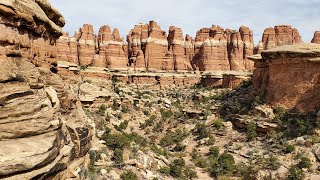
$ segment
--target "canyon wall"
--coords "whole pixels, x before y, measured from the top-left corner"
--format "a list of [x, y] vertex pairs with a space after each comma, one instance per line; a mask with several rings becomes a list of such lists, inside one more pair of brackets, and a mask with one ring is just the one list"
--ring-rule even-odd
[[277, 47], [278, 46], [289, 45], [298, 43], [302, 42], [301, 36], [296, 28], [293, 28], [289, 25], [278, 25], [273, 28], [271, 27], [265, 29], [263, 33], [262, 40], [261, 42], [264, 50], [265, 50]]
[[298, 43], [300, 44], [282, 46], [268, 50], [262, 52], [261, 56], [253, 56], [249, 58], [254, 60], [256, 69], [253, 75], [253, 84], [256, 90], [266, 97], [266, 102], [274, 106], [280, 106], [292, 112], [317, 112], [320, 108], [320, 52], [320, 44], [311, 44]]
[[63, 51], [70, 51], [69, 46], [64, 49], [57, 48], [65, 45], [60, 41], [56, 46], [56, 39], [63, 34], [61, 29], [64, 25], [64, 17], [45, 0], [11, 0], [0, 2], [0, 8], [1, 22], [0, 26], [1, 32], [0, 38], [1, 42], [0, 49], [0, 119], [0, 179], [55, 179], [84, 178], [79, 172], [86, 172], [88, 161], [87, 151], [89, 150], [92, 133], [92, 127], [87, 117], [82, 109], [81, 104], [71, 88], [57, 75], [52, 73], [48, 68], [60, 58], [64, 58], [69, 61], [75, 60], [71, 57], [56, 53]]
[[[98, 35], [94, 35], [92, 25], [85, 24], [72, 38], [65, 34], [58, 40], [59, 49], [64, 48], [63, 50], [58, 50], [60, 60], [74, 63], [80, 66], [91, 66], [119, 70], [161, 71], [227, 71], [231, 70], [236, 71], [253, 71], [253, 66], [252, 62], [247, 60], [247, 56], [252, 55], [254, 51], [253, 34], [251, 30], [247, 27], [243, 26], [237, 31], [229, 29], [225, 30], [219, 26], [213, 26], [209, 28], [200, 29], [194, 39], [187, 34], [184, 39], [182, 29], [174, 26], [169, 27], [168, 36], [155, 21], [151, 21], [147, 24], [136, 24], [126, 37], [126, 42], [121, 38], [118, 29], [114, 29], [112, 33], [109, 26], [102, 26], [99, 31]], [[76, 47], [74, 43], [78, 44]]]

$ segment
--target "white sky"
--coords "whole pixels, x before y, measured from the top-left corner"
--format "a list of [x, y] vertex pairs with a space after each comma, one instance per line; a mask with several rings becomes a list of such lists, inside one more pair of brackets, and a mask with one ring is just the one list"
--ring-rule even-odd
[[240, 25], [245, 25], [254, 31], [254, 40], [256, 43], [261, 40], [262, 33], [265, 28], [281, 24], [289, 24], [298, 29], [304, 42], [310, 42], [313, 36], [314, 31], [320, 30], [320, 0], [225, 0], [221, 1], [215, 0], [121, 0], [49, 0], [53, 6], [57, 8], [64, 16], [67, 23], [63, 30], [69, 32], [72, 36], [74, 31], [79, 29], [85, 23], [93, 24], [96, 31], [103, 25], [108, 25], [112, 28], [116, 27], [120, 30], [121, 36], [125, 37], [133, 26], [139, 22], [146, 23], [150, 20], [156, 20], [163, 30], [168, 31], [169, 26], [172, 25], [182, 28], [184, 34], [190, 34], [193, 38], [197, 30], [203, 27], [211, 27], [212, 24], [219, 25], [224, 28], [239, 29]]

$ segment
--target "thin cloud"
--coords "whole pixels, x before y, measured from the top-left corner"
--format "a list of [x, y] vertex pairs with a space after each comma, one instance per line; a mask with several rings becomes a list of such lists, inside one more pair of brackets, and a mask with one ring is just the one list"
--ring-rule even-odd
[[248, 0], [244, 1], [230, 0], [226, 1], [208, 0], [163, 0], [159, 1], [141, 0], [132, 1], [126, 0], [53, 0], [49, 0], [53, 5], [62, 12], [66, 19], [67, 23], [63, 30], [71, 33], [86, 23], [94, 25], [96, 32], [101, 25], [107, 25], [119, 28], [121, 35], [125, 36], [135, 24], [141, 22], [146, 23], [150, 20], [154, 20], [158, 22], [162, 29], [167, 31], [170, 25], [174, 25], [183, 28], [184, 34], [188, 34], [195, 36], [196, 31], [203, 27], [209, 27], [213, 24], [219, 25], [225, 28], [238, 29], [241, 25], [245, 25], [251, 28], [254, 32], [254, 39], [257, 43], [261, 38], [264, 29], [268, 27], [272, 27], [279, 24], [289, 24], [298, 29], [304, 41], [309, 43], [312, 38], [314, 31], [320, 30], [320, 23], [319, 25], [320, 14], [317, 7], [320, 7], [320, 0], [310, 0], [306, 1], [294, 0], [274, 0], [264, 1]]

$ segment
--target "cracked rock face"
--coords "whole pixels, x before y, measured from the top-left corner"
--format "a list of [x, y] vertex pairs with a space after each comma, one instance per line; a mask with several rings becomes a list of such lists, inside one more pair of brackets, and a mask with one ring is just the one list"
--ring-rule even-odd
[[64, 20], [60, 13], [56, 10], [45, 0], [6, 0], [0, 2], [1, 23], [0, 48], [0, 142], [0, 178], [15, 179], [23, 179], [55, 177], [60, 178], [78, 177], [80, 175], [66, 171], [72, 162], [77, 161], [79, 166], [85, 163], [87, 151], [90, 147], [90, 141], [92, 133], [89, 121], [84, 113], [78, 100], [71, 89], [59, 77], [48, 70], [36, 66], [46, 66], [56, 58], [55, 40], [62, 34], [61, 28], [64, 24]]

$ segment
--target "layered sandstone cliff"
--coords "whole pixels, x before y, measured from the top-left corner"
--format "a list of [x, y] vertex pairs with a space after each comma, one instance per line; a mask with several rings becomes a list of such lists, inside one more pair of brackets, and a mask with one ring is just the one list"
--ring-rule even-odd
[[[0, 1], [1, 25], [0, 66], [0, 142], [0, 179], [36, 179], [55, 178], [59, 179], [76, 178], [82, 177], [75, 169], [85, 170], [88, 162], [87, 153], [90, 147], [90, 141], [92, 133], [86, 116], [81, 107], [80, 103], [70, 87], [62, 82], [59, 76], [50, 72], [48, 68], [38, 68], [34, 65], [48, 67], [58, 58], [68, 58], [64, 56], [58, 56], [55, 41], [62, 33], [61, 28], [64, 24], [64, 20], [60, 13], [56, 10], [45, 0], [11, 0], [9, 1]], [[67, 47], [64, 51], [69, 51]]]
[[277, 26], [273, 27], [275, 28], [270, 27], [264, 30], [263, 36], [262, 39], [263, 48], [266, 49], [270, 49], [278, 46], [289, 45], [302, 42], [301, 36], [299, 34], [298, 30], [295, 28], [293, 28], [289, 25], [279, 25]]
[[268, 50], [262, 52], [261, 56], [255, 56], [251, 57], [255, 62], [255, 67], [258, 68], [254, 71], [253, 78], [253, 84], [255, 89], [266, 96], [266, 102], [276, 106], [281, 106], [293, 112], [308, 112], [317, 111], [320, 107], [319, 85], [320, 83], [320, 45], [316, 44], [311, 44], [297, 43], [299, 44], [283, 46]]
[[239, 31], [232, 30], [228, 29], [224, 30], [221, 26], [213, 26], [210, 28], [203, 28], [198, 31], [195, 39], [194, 48], [194, 52], [195, 54], [192, 60], [192, 65], [201, 71], [221, 71], [225, 70], [244, 71], [251, 71], [253, 68], [253, 64], [247, 60], [247, 56], [253, 55], [254, 46], [253, 39], [253, 34], [251, 30], [247, 27], [243, 26], [240, 27]]
[[316, 31], [314, 34], [313, 38], [311, 42], [314, 43], [316, 43], [320, 44], [320, 31]]

